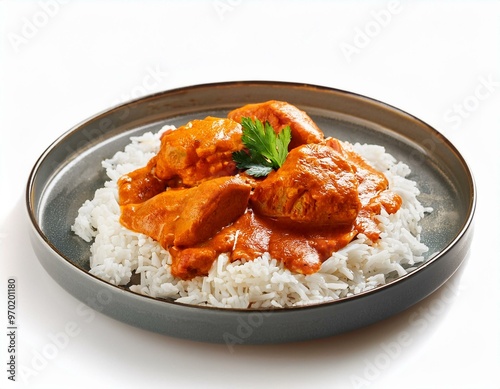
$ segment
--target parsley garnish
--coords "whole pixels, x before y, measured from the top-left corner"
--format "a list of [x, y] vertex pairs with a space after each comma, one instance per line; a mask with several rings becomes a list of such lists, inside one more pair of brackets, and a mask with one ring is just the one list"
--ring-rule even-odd
[[257, 177], [267, 176], [272, 170], [281, 167], [285, 160], [288, 153], [288, 145], [291, 139], [291, 130], [289, 126], [284, 127], [277, 135], [272, 126], [267, 122], [263, 123], [257, 119], [255, 121], [247, 117], [242, 117], [241, 124], [243, 128], [242, 141], [246, 148], [240, 151], [233, 152], [232, 157], [239, 169], [245, 170], [247, 174]]

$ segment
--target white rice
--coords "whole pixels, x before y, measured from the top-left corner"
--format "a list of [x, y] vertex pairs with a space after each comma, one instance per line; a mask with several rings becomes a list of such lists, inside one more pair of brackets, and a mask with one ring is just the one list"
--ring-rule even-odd
[[424, 261], [424, 255], [429, 249], [420, 240], [421, 228], [418, 223], [430, 209], [423, 206], [417, 199], [419, 191], [415, 182], [406, 178], [410, 173], [409, 167], [402, 162], [398, 162], [380, 146], [355, 144], [354, 149], [376, 168], [385, 173], [391, 189], [403, 198], [402, 208], [395, 214], [390, 215], [383, 211], [377, 218], [382, 232], [381, 237], [375, 245], [361, 233], [354, 240], [323, 263], [319, 272], [311, 275], [293, 274], [267, 253], [253, 261], [229, 263], [227, 255], [223, 254], [216, 259], [208, 275], [187, 281], [175, 278], [170, 274], [171, 259], [169, 253], [154, 240], [142, 234], [133, 232], [125, 228], [119, 223], [120, 209], [118, 202], [117, 180], [122, 175], [145, 165], [159, 150], [161, 132], [172, 126], [165, 126], [158, 134], [149, 133], [133, 138], [125, 150], [102, 162], [109, 179], [104, 186], [96, 191], [93, 199], [85, 202], [81, 207], [72, 229], [79, 236], [87, 242], [93, 241], [90, 251], [90, 273], [112, 284], [119, 285], [128, 285], [133, 273], [140, 274], [140, 284], [129, 286], [131, 291], [158, 298], [171, 298], [183, 303], [233, 308], [277, 308], [313, 304], [334, 300], [375, 288], [414, 269], [416, 265]]

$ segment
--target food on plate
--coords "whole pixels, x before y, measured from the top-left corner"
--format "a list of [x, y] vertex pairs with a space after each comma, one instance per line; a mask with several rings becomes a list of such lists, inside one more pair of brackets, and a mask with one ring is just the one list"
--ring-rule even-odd
[[241, 122], [243, 118], [257, 119], [262, 122], [268, 122], [273, 129], [278, 133], [288, 126], [290, 127], [292, 138], [289, 147], [291, 149], [303, 144], [312, 143], [320, 143], [324, 138], [324, 134], [307, 114], [293, 105], [286, 102], [273, 100], [262, 103], [249, 104], [228, 113], [228, 118]]
[[[224, 228], [237, 220], [245, 212], [252, 187], [238, 177], [219, 177], [202, 182], [199, 186], [183, 189], [172, 189], [164, 191], [142, 203], [136, 204], [129, 204], [122, 206], [120, 221], [122, 225], [132, 230], [143, 233], [157, 241], [166, 249], [171, 248], [170, 252], [174, 259], [173, 274], [185, 279], [207, 274], [214, 260], [217, 251], [224, 252], [231, 248], [226, 245], [211, 244], [211, 256], [207, 258], [207, 241], [215, 242], [212, 238]], [[186, 257], [185, 248], [192, 248], [190, 256]], [[182, 247], [184, 255], [180, 255]]]
[[242, 134], [241, 126], [232, 120], [223, 118], [208, 117], [202, 120], [194, 120], [175, 130], [164, 132], [161, 141], [161, 147], [156, 162], [155, 175], [161, 179], [173, 181], [170, 186], [179, 186], [188, 187], [195, 186], [207, 179], [235, 174], [237, 170], [236, 165], [232, 158], [232, 153], [242, 148], [241, 138]]
[[[92, 241], [90, 264], [92, 273], [111, 283], [128, 286], [131, 290], [156, 297], [171, 298], [180, 302], [228, 307], [279, 307], [310, 304], [337, 299], [375, 287], [411, 270], [415, 264], [423, 261], [427, 247], [421, 243], [419, 221], [429, 209], [418, 203], [416, 183], [405, 178], [410, 172], [407, 166], [394, 160], [381, 146], [352, 144], [325, 135], [305, 112], [288, 103], [274, 100], [247, 105], [229, 112], [226, 118], [209, 117], [193, 120], [178, 128], [166, 126], [157, 134], [148, 133], [134, 138], [124, 151], [103, 162], [111, 180], [81, 207], [72, 229], [82, 238]], [[139, 282], [131, 282], [133, 274], [139, 275]]]

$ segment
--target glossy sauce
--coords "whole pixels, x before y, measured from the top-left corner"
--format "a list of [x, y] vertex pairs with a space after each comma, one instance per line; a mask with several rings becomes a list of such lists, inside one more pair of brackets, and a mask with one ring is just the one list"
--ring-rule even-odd
[[167, 186], [167, 181], [158, 178], [154, 173], [154, 165], [155, 167], [157, 157], [153, 157], [145, 167], [138, 169], [123, 176], [118, 181], [119, 190], [120, 205], [141, 203], [151, 198], [164, 191]]
[[[267, 252], [274, 258], [283, 262], [286, 268], [295, 273], [310, 274], [317, 272], [325, 260], [352, 241], [361, 232], [375, 243], [381, 234], [375, 218], [383, 208], [389, 213], [396, 213], [401, 206], [402, 198], [390, 190], [384, 174], [373, 168], [347, 144], [332, 138], [324, 139], [309, 119], [293, 127], [300, 142], [290, 152], [284, 165], [264, 179], [254, 179], [238, 172], [230, 159], [232, 150], [241, 150], [241, 130], [232, 119], [208, 118], [204, 121], [194, 121], [162, 137], [162, 151], [145, 166], [124, 176], [118, 181], [119, 201], [122, 211], [120, 221], [125, 227], [152, 237], [171, 253], [172, 259], [172, 275], [185, 279], [206, 275], [219, 254], [228, 253], [231, 261], [252, 260]], [[272, 102], [271, 106], [272, 116], [286, 122], [292, 116], [289, 108], [283, 109], [281, 116], [275, 112], [283, 107]], [[244, 108], [245, 115], [267, 112], [258, 105]], [[292, 111], [301, 121], [304, 113]], [[210, 134], [218, 134], [213, 138], [205, 140]], [[188, 141], [194, 137], [198, 140]]]
[[[285, 226], [276, 221], [256, 215], [249, 207], [246, 212], [233, 224], [224, 228], [211, 239], [196, 246], [183, 249], [178, 247], [169, 249], [173, 259], [172, 272], [177, 276], [184, 279], [189, 279], [198, 275], [205, 275], [210, 268], [216, 256], [223, 253], [229, 253], [230, 261], [243, 260], [252, 260], [268, 252], [274, 258], [281, 260], [290, 271], [303, 274], [311, 274], [318, 271], [322, 263], [336, 251], [348, 244], [356, 236], [357, 232], [353, 227], [321, 229], [311, 229], [300, 226]], [[205, 264], [200, 269], [200, 264], [205, 260]]]
[[[155, 197], [156, 205], [152, 205], [149, 209], [145, 207], [139, 212], [129, 212], [138, 206], [133, 204], [123, 205], [121, 223], [133, 230], [144, 232], [158, 241], [171, 253], [173, 262], [172, 271], [173, 275], [185, 279], [206, 275], [216, 257], [222, 253], [229, 253], [231, 261], [240, 260], [253, 260], [268, 251], [273, 258], [281, 260], [290, 271], [303, 274], [312, 274], [319, 270], [322, 263], [335, 252], [346, 246], [359, 233], [363, 233], [374, 242], [379, 238], [380, 231], [374, 219], [383, 206], [389, 214], [396, 212], [401, 205], [401, 198], [394, 193], [384, 190], [372, 197], [362, 191], [359, 196], [364, 198], [364, 202], [353, 224], [339, 227], [321, 226], [313, 227], [299, 223], [291, 223], [257, 215], [249, 205], [244, 213], [227, 226], [223, 227], [210, 238], [204, 241], [190, 246], [174, 245], [175, 227], [184, 203], [194, 188], [165, 191]], [[127, 193], [125, 199], [129, 198], [130, 186], [126, 191], [120, 191], [120, 200], [122, 193]], [[142, 226], [138, 227], [134, 223], [139, 217]], [[142, 170], [143, 175], [148, 176], [147, 170]], [[163, 220], [161, 224], [155, 223], [155, 220]], [[370, 186], [372, 196], [374, 188]]]

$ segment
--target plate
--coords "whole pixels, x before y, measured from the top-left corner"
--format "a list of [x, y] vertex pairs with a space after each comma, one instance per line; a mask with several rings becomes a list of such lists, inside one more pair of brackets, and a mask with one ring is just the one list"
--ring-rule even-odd
[[[247, 81], [198, 85], [161, 92], [125, 103], [98, 114], [69, 130], [48, 147], [35, 164], [27, 183], [26, 204], [31, 224], [30, 239], [35, 252], [46, 271], [67, 291], [91, 307], [123, 322], [170, 336], [208, 342], [234, 344], [255, 344], [291, 342], [331, 336], [362, 327], [384, 319], [403, 311], [437, 290], [459, 268], [469, 249], [473, 234], [472, 224], [476, 200], [475, 184], [469, 167], [455, 147], [436, 130], [417, 118], [390, 105], [358, 94], [320, 86], [282, 82]], [[107, 283], [89, 274], [89, 245], [70, 231], [80, 205], [96, 191], [107, 178], [99, 163], [125, 147], [131, 136], [157, 130], [166, 124], [181, 125], [192, 119], [213, 116], [225, 116], [229, 110], [245, 104], [273, 99], [287, 101], [307, 112], [326, 134], [346, 141], [384, 145], [387, 151], [410, 166], [412, 173], [409, 178], [416, 181], [422, 194], [419, 198], [424, 205], [433, 207], [434, 211], [422, 220], [422, 240], [429, 248], [430, 257], [414, 271], [387, 284], [354, 296], [312, 306], [266, 310], [250, 309], [227, 309], [187, 305], [140, 295]]]

